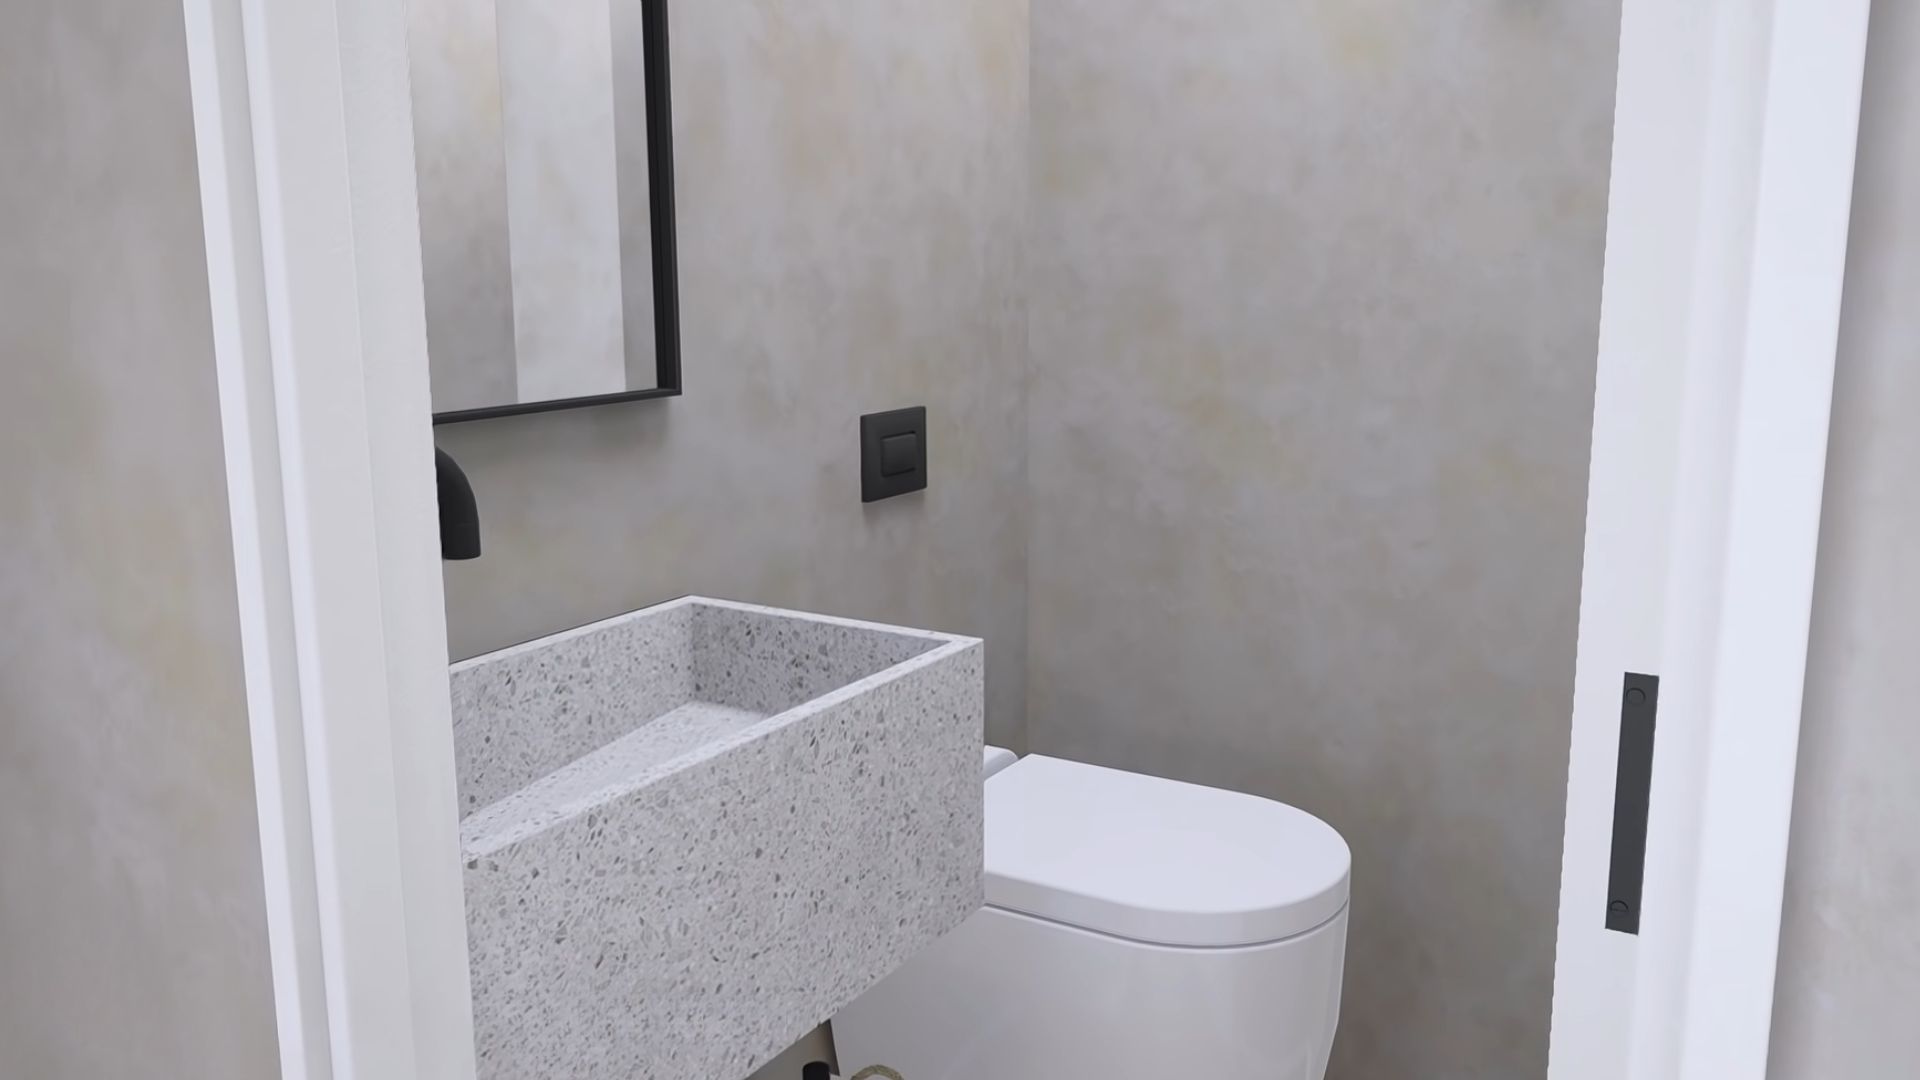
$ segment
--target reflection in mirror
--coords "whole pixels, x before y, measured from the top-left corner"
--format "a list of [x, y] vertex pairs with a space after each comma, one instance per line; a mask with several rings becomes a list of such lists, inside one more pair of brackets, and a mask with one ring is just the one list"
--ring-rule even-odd
[[665, 0], [415, 0], [410, 13], [412, 88], [431, 387], [436, 423], [679, 392], [675, 301]]

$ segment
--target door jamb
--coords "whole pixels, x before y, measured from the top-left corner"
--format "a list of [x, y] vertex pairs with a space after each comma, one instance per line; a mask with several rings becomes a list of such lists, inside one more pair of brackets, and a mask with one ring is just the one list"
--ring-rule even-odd
[[[1625, 0], [1574, 707], [1549, 1077], [1553, 1080], [1764, 1080], [1771, 1013], [1868, 18], [1868, 0], [1728, 0], [1699, 4]], [[1661, 675], [1639, 936], [1604, 929], [1624, 671]]]
[[183, 0], [223, 425], [282, 1075], [291, 1080], [472, 1080], [475, 1065], [459, 848], [406, 44], [406, 6], [391, 0]]

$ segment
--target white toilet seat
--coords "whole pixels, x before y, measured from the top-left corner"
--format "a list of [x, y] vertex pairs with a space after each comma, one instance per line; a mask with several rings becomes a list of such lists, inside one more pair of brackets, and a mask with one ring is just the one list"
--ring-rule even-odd
[[1218, 948], [1275, 942], [1313, 930], [1341, 912], [1347, 902], [1351, 854], [1336, 830], [1301, 810], [1269, 799], [1040, 756], [1029, 756], [995, 773], [986, 789], [986, 901], [995, 907], [1133, 941], [1170, 946]]

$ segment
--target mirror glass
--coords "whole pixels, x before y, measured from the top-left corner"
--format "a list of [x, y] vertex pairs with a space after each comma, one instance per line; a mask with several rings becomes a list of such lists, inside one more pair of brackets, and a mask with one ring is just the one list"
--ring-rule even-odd
[[433, 407], [438, 422], [678, 393], [665, 0], [415, 0], [410, 11], [410, 50], [420, 221]]

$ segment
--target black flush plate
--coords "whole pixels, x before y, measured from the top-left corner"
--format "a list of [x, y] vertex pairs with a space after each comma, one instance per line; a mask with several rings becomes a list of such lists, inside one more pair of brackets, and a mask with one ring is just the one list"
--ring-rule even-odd
[[871, 502], [926, 488], [926, 409], [921, 406], [863, 415], [860, 422], [862, 453], [862, 502]]

